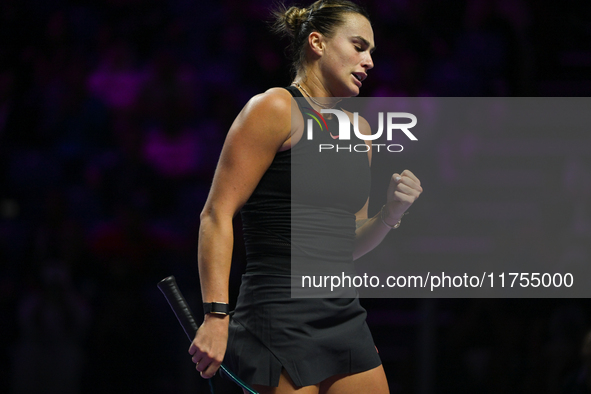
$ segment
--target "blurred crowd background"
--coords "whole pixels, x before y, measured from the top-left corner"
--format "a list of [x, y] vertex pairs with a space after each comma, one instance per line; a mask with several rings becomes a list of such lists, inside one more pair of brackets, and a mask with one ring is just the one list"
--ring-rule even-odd
[[[250, 97], [274, 86], [287, 86], [291, 82], [284, 41], [272, 36], [268, 27], [270, 1], [121, 0], [1, 0], [0, 9], [0, 391], [15, 393], [185, 393], [208, 392], [187, 355], [188, 342], [155, 285], [161, 279], [173, 273], [198, 316], [201, 310], [196, 257], [199, 214], [206, 197], [224, 137], [235, 116]], [[374, 55], [375, 66], [364, 85], [362, 96], [588, 96], [591, 91], [591, 2], [580, 0], [367, 0], [378, 49]], [[393, 393], [589, 393], [591, 343], [583, 340], [591, 325], [589, 300], [398, 300], [364, 300]], [[590, 156], [558, 157], [555, 185], [533, 185], [566, 190], [564, 200], [555, 201], [572, 233], [559, 234], [575, 242], [556, 251], [553, 233], [540, 222], [519, 227], [517, 236], [544, 257], [564, 256], [591, 262], [589, 247]], [[425, 176], [446, 183], [475, 163], [441, 146], [439, 171]], [[234, 300], [245, 261], [238, 216], [231, 291]], [[435, 222], [454, 219], [416, 208], [409, 230], [419, 233]], [[216, 378], [219, 393], [238, 391]], [[435, 325], [423, 325], [426, 314]], [[516, 245], [506, 238], [508, 251]]]

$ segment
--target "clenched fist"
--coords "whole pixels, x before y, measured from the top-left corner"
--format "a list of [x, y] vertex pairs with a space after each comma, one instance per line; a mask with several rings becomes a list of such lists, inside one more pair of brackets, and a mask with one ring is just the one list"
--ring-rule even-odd
[[387, 192], [387, 202], [384, 208], [384, 219], [388, 224], [393, 225], [399, 221], [407, 210], [416, 200], [423, 191], [420, 181], [410, 170], [404, 170], [401, 174], [395, 173], [392, 175]]

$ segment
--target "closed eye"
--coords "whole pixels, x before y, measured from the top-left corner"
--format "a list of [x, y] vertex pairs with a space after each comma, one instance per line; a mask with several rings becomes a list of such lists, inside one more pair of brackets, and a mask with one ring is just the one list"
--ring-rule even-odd
[[375, 46], [371, 47], [369, 41], [364, 38], [360, 36], [353, 36], [351, 38], [355, 47], [357, 51], [361, 52], [367, 50], [365, 49], [370, 49], [370, 54], [373, 53], [376, 47]]

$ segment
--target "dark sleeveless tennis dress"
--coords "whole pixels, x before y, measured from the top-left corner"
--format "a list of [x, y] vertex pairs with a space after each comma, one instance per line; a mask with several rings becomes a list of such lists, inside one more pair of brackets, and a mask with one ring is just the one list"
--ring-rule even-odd
[[[369, 194], [370, 184], [370, 172], [367, 154], [340, 152], [317, 152], [319, 143], [335, 144], [335, 139], [326, 131], [314, 135], [313, 141], [303, 137], [289, 150], [278, 152], [250, 198], [241, 210], [247, 256], [246, 272], [243, 276], [236, 308], [231, 314], [228, 343], [224, 363], [246, 383], [277, 387], [283, 367], [297, 386], [315, 385], [335, 374], [363, 372], [379, 366], [381, 362], [365, 320], [367, 312], [361, 306], [358, 298], [291, 298], [291, 275], [292, 259], [313, 263], [323, 261], [341, 265], [344, 272], [353, 272], [352, 250], [355, 233], [355, 213], [363, 207]], [[338, 130], [336, 119], [327, 120], [329, 130]], [[287, 87], [293, 97], [303, 97], [295, 87]], [[364, 143], [352, 133], [350, 143]]]

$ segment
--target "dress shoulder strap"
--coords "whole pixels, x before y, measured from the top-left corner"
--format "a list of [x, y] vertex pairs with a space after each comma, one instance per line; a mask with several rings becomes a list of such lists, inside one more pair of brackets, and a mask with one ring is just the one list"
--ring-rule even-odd
[[299, 90], [295, 86], [291, 85], [287, 87], [283, 87], [287, 90], [288, 90], [293, 97], [302, 97], [303, 99], [303, 96]]

